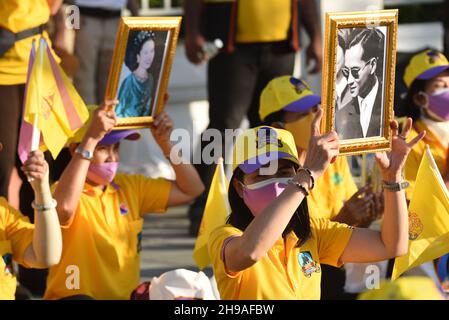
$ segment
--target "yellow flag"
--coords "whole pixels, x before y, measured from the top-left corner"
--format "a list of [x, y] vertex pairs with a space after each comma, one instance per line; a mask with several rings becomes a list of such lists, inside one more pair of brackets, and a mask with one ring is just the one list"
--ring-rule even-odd
[[221, 157], [217, 164], [210, 188], [198, 235], [196, 241], [193, 253], [193, 258], [200, 269], [203, 269], [210, 264], [211, 261], [208, 252], [208, 240], [211, 232], [215, 229], [225, 224], [230, 211], [228, 201], [227, 192], [229, 184], [223, 170], [223, 160]]
[[437, 258], [449, 252], [449, 194], [439, 171], [431, 153], [427, 145], [418, 171], [415, 186], [409, 208], [409, 249], [406, 255], [395, 259], [392, 281], [406, 271], [410, 269]]
[[41, 133], [45, 147], [49, 150], [55, 159], [66, 143], [84, 123], [88, 119], [89, 113], [83, 101], [76, 91], [71, 82], [56, 62], [45, 40], [41, 39], [31, 70], [27, 85], [27, 89], [24, 112], [24, 120], [32, 125], [37, 117], [37, 127]]

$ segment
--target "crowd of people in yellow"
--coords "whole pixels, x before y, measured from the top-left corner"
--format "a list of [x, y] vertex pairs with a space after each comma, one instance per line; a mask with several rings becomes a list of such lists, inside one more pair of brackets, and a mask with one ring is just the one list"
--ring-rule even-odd
[[[442, 52], [425, 50], [413, 56], [406, 67], [403, 78], [408, 90], [405, 100], [408, 117], [391, 121], [392, 139], [391, 150], [374, 154], [383, 185], [380, 193], [369, 185], [356, 187], [346, 156], [339, 156], [340, 140], [336, 132], [322, 133], [320, 127], [322, 116], [321, 99], [305, 81], [285, 72], [267, 79], [257, 97], [257, 113], [260, 123], [238, 135], [233, 148], [232, 175], [229, 186], [228, 198], [231, 211], [226, 224], [212, 231], [208, 243], [209, 254], [221, 299], [321, 299], [322, 275], [328, 280], [342, 275], [341, 266], [346, 263], [382, 262], [408, 253], [408, 205], [414, 188], [419, 165], [428, 145], [445, 183], [449, 187], [448, 147], [449, 143], [449, 62]], [[117, 122], [114, 107], [119, 101], [109, 100], [91, 109], [89, 120], [84, 124], [83, 135], [69, 142], [70, 160], [57, 181], [50, 187], [50, 169], [42, 151], [33, 151], [21, 168], [21, 174], [34, 190], [34, 224], [5, 200], [15, 186], [10, 181], [16, 166], [16, 150], [31, 42], [43, 36], [51, 43], [48, 34], [41, 27], [59, 7], [63, 0], [43, 0], [25, 1], [13, 0], [0, 2], [0, 27], [15, 34], [29, 30], [28, 35], [0, 52], [0, 109], [3, 115], [0, 136], [1, 195], [0, 202], [0, 299], [15, 299], [16, 282], [13, 262], [29, 268], [49, 268], [44, 299], [63, 299], [76, 297], [82, 299], [128, 299], [140, 282], [140, 256], [143, 220], [146, 213], [164, 213], [169, 207], [189, 204], [206, 192], [205, 182], [192, 164], [171, 162], [177, 180], [147, 178], [142, 175], [118, 174], [120, 141], [140, 139], [140, 134], [133, 130], [112, 130]], [[244, 5], [237, 16], [235, 47], [240, 43], [285, 41], [292, 36], [288, 21], [297, 18], [290, 5], [301, 1], [282, 0], [275, 3], [279, 13], [263, 9], [261, 15], [272, 14], [277, 28], [268, 28]], [[174, 125], [167, 113], [163, 112], [156, 116], [150, 130], [163, 153], [169, 160], [173, 145], [169, 139]], [[81, 275], [77, 290], [67, 287], [67, 266], [77, 266]], [[415, 282], [429, 292], [418, 298], [443, 298], [443, 294], [420, 279]], [[320, 58], [312, 44], [308, 54], [320, 64]], [[368, 226], [382, 218], [381, 230], [372, 230]], [[368, 292], [364, 297], [383, 298], [394, 295], [376, 296]], [[249, 21], [241, 17], [245, 12], [252, 17]], [[410, 182], [410, 186], [404, 190], [404, 181]], [[252, 29], [241, 21], [251, 22]]]

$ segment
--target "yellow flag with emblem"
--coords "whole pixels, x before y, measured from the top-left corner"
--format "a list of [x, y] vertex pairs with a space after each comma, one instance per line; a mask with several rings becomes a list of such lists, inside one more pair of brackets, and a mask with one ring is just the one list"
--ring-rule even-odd
[[[49, 47], [45, 40], [41, 39], [35, 56], [34, 63], [30, 65], [24, 106], [23, 125], [36, 125], [42, 136], [43, 142], [41, 149], [47, 148], [55, 159], [67, 142], [83, 125], [88, 118], [89, 114], [87, 109], [82, 99], [76, 91], [70, 80], [55, 60]], [[21, 138], [19, 142], [19, 148], [28, 143], [30, 139], [25, 132], [21, 132]]]
[[428, 146], [426, 146], [426, 151], [422, 158], [417, 175], [416, 182], [409, 207], [409, 249], [407, 254], [401, 257], [395, 259], [392, 280], [398, 278], [401, 274], [410, 269], [437, 258], [449, 252], [449, 194], [433, 157]]
[[214, 175], [211, 184], [203, 215], [193, 253], [193, 258], [200, 269], [203, 269], [208, 266], [211, 262], [208, 251], [208, 240], [212, 231], [225, 224], [228, 216], [230, 212], [227, 194], [229, 183], [224, 173], [223, 160], [221, 157], [217, 163]]

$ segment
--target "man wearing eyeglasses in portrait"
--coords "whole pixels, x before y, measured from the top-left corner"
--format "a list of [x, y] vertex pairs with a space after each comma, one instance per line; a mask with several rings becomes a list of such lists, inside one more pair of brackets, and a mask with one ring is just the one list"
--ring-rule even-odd
[[345, 103], [338, 105], [338, 99], [336, 102], [337, 106], [336, 111], [336, 129], [341, 139], [353, 139], [377, 136], [381, 135], [382, 120], [383, 84], [383, 68], [385, 36], [381, 31], [376, 28], [353, 28], [348, 36], [346, 48], [344, 55], [344, 65], [341, 69], [341, 73], [347, 82], [347, 88], [351, 98]]

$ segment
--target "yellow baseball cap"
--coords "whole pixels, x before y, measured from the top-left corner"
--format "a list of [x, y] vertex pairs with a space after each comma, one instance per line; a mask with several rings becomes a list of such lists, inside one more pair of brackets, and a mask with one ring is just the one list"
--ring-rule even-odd
[[252, 128], [245, 131], [238, 136], [235, 142], [233, 152], [233, 160], [232, 167], [233, 173], [238, 166], [245, 174], [251, 173], [273, 160], [283, 159], [287, 159], [299, 165], [297, 150], [294, 139], [290, 132], [286, 130], [265, 126]]
[[440, 52], [436, 50], [426, 50], [413, 56], [410, 60], [405, 70], [404, 74], [403, 79], [407, 87], [410, 87], [415, 79], [426, 80], [430, 79], [436, 76], [449, 68], [449, 62], [445, 56]]
[[283, 76], [272, 79], [263, 90], [260, 99], [259, 117], [263, 120], [269, 115], [282, 110], [296, 112], [303, 112], [313, 107], [321, 102], [321, 97], [313, 92], [305, 81], [288, 75]]
[[412, 276], [408, 277], [402, 277], [394, 281], [386, 281], [381, 284], [379, 289], [368, 290], [362, 293], [358, 296], [358, 300], [444, 300], [445, 297], [442, 291], [437, 287], [432, 279], [427, 277]]

